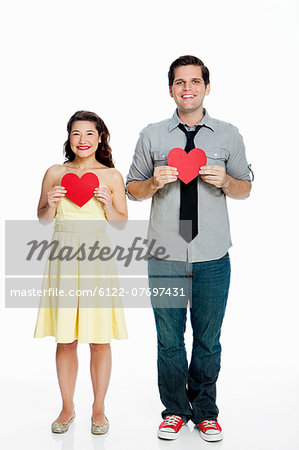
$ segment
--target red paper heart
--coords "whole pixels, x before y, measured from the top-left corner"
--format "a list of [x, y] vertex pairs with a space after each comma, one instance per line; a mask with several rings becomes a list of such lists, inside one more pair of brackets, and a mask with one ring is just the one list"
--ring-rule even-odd
[[198, 148], [194, 148], [187, 154], [184, 149], [178, 148], [174, 148], [169, 152], [167, 160], [169, 166], [177, 168], [178, 172], [178, 178], [186, 184], [188, 183], [198, 176], [200, 168], [207, 164], [207, 159], [206, 155], [204, 151]]
[[95, 188], [99, 187], [99, 181], [97, 176], [93, 173], [87, 171], [80, 179], [76, 174], [72, 173], [68, 173], [64, 175], [61, 181], [61, 186], [65, 187], [67, 191], [65, 195], [73, 202], [80, 207], [81, 207], [85, 204], [93, 197]]

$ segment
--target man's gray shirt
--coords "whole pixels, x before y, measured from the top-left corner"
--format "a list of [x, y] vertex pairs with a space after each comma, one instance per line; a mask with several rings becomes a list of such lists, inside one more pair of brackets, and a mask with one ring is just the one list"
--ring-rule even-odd
[[[152, 200], [148, 237], [149, 241], [156, 240], [155, 248], [161, 246], [165, 247], [170, 260], [194, 262], [200, 262], [221, 258], [231, 246], [230, 228], [225, 195], [221, 189], [202, 181], [198, 175], [198, 204], [199, 234], [188, 244], [179, 234], [180, 194], [180, 180], [167, 184], [157, 191]], [[246, 158], [243, 140], [237, 128], [231, 124], [211, 118], [204, 109], [204, 116], [199, 124], [203, 126], [196, 135], [194, 141], [195, 147], [204, 150], [207, 156], [207, 165], [219, 165], [226, 168], [226, 173], [236, 179], [251, 181], [250, 170]], [[167, 156], [170, 150], [179, 147], [185, 149], [186, 136], [177, 126], [181, 121], [176, 111], [172, 118], [149, 125], [141, 131], [131, 166], [127, 178], [127, 184], [133, 181], [145, 180], [152, 177], [155, 166], [167, 165]], [[135, 200], [127, 191], [128, 198]]]

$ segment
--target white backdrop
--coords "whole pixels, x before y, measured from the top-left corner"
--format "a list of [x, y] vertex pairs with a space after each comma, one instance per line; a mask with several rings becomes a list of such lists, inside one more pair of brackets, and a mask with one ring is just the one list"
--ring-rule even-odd
[[[70, 116], [80, 108], [95, 111], [104, 119], [111, 133], [111, 143], [116, 166], [125, 177], [129, 167], [139, 132], [147, 124], [172, 116], [174, 104], [168, 93], [167, 74], [170, 63], [182, 54], [194, 54], [204, 61], [211, 73], [211, 93], [204, 103], [211, 116], [231, 122], [238, 127], [245, 140], [248, 160], [252, 163], [256, 178], [250, 199], [243, 201], [228, 200], [234, 246], [231, 251], [233, 275], [227, 313], [222, 333], [223, 366], [219, 383], [219, 400], [227, 437], [220, 445], [231, 450], [241, 448], [235, 434], [237, 426], [243, 449], [299, 449], [295, 439], [295, 430], [298, 413], [295, 408], [298, 397], [298, 263], [297, 173], [298, 161], [298, 27], [299, 9], [297, 0], [205, 1], [153, 0], [149, 2], [139, 1], [59, 0], [2, 2], [0, 30], [2, 46], [1, 103], [2, 204], [1, 213], [3, 219], [34, 219], [43, 175], [50, 165], [63, 162], [62, 145], [66, 138], [66, 124]], [[1, 374], [2, 394], [1, 421], [8, 434], [1, 434], [6, 449], [21, 448], [98, 448], [94, 441], [82, 441], [79, 432], [64, 442], [48, 436], [48, 425], [60, 407], [54, 362], [55, 345], [50, 338], [40, 341], [33, 340], [36, 310], [5, 310], [3, 300], [1, 307]], [[147, 448], [164, 448], [164, 443], [155, 439], [161, 406], [156, 385], [156, 340], [152, 311], [135, 309], [126, 311], [130, 340], [112, 343], [114, 363], [112, 381], [107, 399], [110, 415], [119, 424], [123, 413], [132, 428], [135, 419], [149, 443]], [[79, 351], [81, 364], [76, 394], [83, 418], [89, 417], [91, 396], [88, 368], [88, 347], [82, 345]], [[141, 448], [132, 433], [117, 445], [112, 431], [100, 448]], [[150, 202], [130, 202], [129, 217], [144, 219], [148, 217]], [[29, 437], [32, 424], [39, 417], [41, 436], [47, 436], [45, 441]], [[12, 417], [16, 417], [19, 423], [27, 423], [22, 432], [14, 432]], [[188, 327], [186, 341], [190, 349], [191, 333]], [[4, 255], [2, 251], [1, 269], [4, 281]]]

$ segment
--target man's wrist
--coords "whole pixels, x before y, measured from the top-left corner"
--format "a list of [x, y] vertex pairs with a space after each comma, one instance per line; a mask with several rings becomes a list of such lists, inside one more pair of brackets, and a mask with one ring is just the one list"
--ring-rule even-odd
[[155, 182], [155, 178], [154, 176], [150, 179], [151, 181], [151, 186], [153, 193], [156, 193], [160, 188], [159, 184], [156, 184]]
[[230, 176], [226, 174], [224, 182], [221, 187], [223, 191], [229, 191], [231, 184], [231, 178]]

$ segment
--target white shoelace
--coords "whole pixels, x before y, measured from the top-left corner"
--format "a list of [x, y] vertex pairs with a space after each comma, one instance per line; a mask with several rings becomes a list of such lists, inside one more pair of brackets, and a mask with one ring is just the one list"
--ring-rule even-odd
[[210, 427], [215, 429], [216, 431], [217, 429], [217, 422], [213, 420], [207, 420], [203, 421], [203, 426], [206, 427]]
[[181, 417], [173, 415], [166, 417], [163, 427], [168, 427], [166, 426], [172, 425], [176, 426], [179, 422], [181, 419]]

